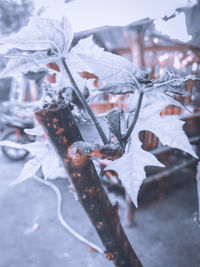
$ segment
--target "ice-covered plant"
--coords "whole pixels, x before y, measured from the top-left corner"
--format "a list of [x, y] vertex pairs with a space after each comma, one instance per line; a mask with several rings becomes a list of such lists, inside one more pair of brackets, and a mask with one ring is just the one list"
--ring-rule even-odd
[[[27, 27], [22, 28], [20, 32], [0, 41], [0, 51], [15, 47], [19, 52], [13, 56], [9, 54], [10, 60], [1, 74], [2, 77], [31, 72], [36, 73], [44, 70], [48, 72], [48, 68], [54, 64], [58, 79], [50, 94], [50, 103], [45, 103], [45, 107], [54, 108], [67, 103], [77, 107], [85, 112], [91, 123], [96, 127], [102, 142], [93, 144], [82, 142], [76, 144], [81, 152], [88, 157], [94, 156], [111, 160], [106, 169], [116, 171], [123, 185], [137, 207], [138, 190], [146, 177], [145, 166], [157, 166], [164, 167], [153, 154], [143, 149], [138, 134], [142, 131], [151, 131], [157, 136], [162, 144], [177, 148], [197, 157], [190, 144], [182, 128], [184, 123], [176, 116], [160, 116], [161, 111], [170, 105], [183, 106], [172, 96], [185, 93], [185, 82], [190, 79], [197, 79], [193, 76], [181, 77], [168, 72], [156, 80], [150, 80], [146, 73], [124, 58], [105, 51], [94, 43], [91, 36], [85, 39], [80, 40], [77, 45], [71, 48], [73, 32], [68, 20], [64, 17], [61, 22], [49, 19], [33, 18]], [[106, 120], [110, 134], [113, 138], [109, 139], [97, 117], [93, 113], [89, 105], [91, 97], [95, 90], [100, 94], [104, 93], [117, 94], [128, 94], [128, 100], [125, 127], [121, 127], [122, 114], [118, 109], [113, 109], [104, 116]], [[27, 162], [17, 182], [32, 177], [41, 166], [45, 178], [49, 179], [60, 165], [52, 148], [50, 153], [43, 149], [44, 153], [38, 152], [43, 145], [39, 141], [22, 146], [29, 150], [33, 153], [38, 148], [36, 157]], [[83, 78], [82, 72], [93, 73], [98, 79], [99, 88], [94, 88], [92, 82]], [[54, 162], [50, 169], [47, 161]], [[15, 145], [3, 142], [2, 145]]]

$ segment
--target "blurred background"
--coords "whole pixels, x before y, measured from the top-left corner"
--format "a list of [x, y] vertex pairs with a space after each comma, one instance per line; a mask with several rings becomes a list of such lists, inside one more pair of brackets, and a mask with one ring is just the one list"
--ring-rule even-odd
[[[18, 31], [27, 24], [33, 15], [58, 19], [65, 15], [70, 21], [75, 33], [71, 48], [81, 39], [93, 35], [94, 42], [107, 51], [123, 56], [147, 72], [151, 79], [157, 79], [167, 71], [183, 76], [191, 74], [200, 76], [200, 0], [188, 0], [164, 1], [154, 0], [147, 1], [141, 0], [95, 1], [89, 0], [59, 1], [35, 0], [0, 0], [0, 38], [7, 36]], [[164, 170], [150, 167], [146, 169], [148, 177], [142, 186], [139, 198], [139, 209], [135, 211], [133, 204], [126, 195], [121, 185], [117, 183], [116, 173], [106, 171], [103, 176], [103, 183], [112, 200], [120, 202], [120, 214], [123, 220], [128, 235], [139, 257], [145, 266], [191, 266], [196, 267], [200, 266], [199, 250], [200, 246], [200, 235], [198, 224], [193, 221], [199, 221], [198, 212], [198, 186], [197, 161], [186, 153], [162, 145], [153, 133], [145, 131], [140, 136], [143, 143], [143, 148], [150, 151], [168, 167]], [[14, 188], [8, 186], [18, 175], [24, 163], [30, 157], [26, 150], [2, 147], [0, 155], [1, 159], [0, 164], [1, 173], [0, 182], [0, 227], [1, 231], [0, 251], [1, 255], [0, 266], [13, 267], [33, 266], [37, 267], [74, 266], [111, 266], [111, 264], [90, 251], [68, 234], [60, 224], [56, 216], [56, 198], [50, 190], [34, 181], [27, 181]], [[24, 129], [34, 127], [35, 123], [33, 113], [39, 107], [46, 88], [56, 83], [55, 65], [48, 74], [42, 71], [35, 77], [26, 74], [0, 79], [0, 126], [1, 140], [9, 140], [21, 143], [26, 143], [34, 141], [34, 137], [27, 134]], [[197, 154], [199, 155], [200, 136], [200, 81], [188, 81], [186, 85], [186, 95], [176, 97], [187, 109], [170, 106], [163, 111], [162, 115], [177, 115], [186, 122], [184, 128]], [[64, 179], [57, 179], [53, 182], [59, 187], [63, 196], [63, 213], [82, 234], [91, 237], [95, 242], [99, 242], [86, 216], [70, 194], [65, 192], [68, 185]], [[119, 105], [125, 109], [127, 96], [114, 96], [106, 93], [91, 104], [92, 109], [98, 114], [105, 112]], [[0, 54], [0, 72], [4, 69], [8, 61], [7, 57]], [[17, 53], [17, 49], [8, 50], [7, 55]], [[80, 213], [83, 220], [80, 224]]]

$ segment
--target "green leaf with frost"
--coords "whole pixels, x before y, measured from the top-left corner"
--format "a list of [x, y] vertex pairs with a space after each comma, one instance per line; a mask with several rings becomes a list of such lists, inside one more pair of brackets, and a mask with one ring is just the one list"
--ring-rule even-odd
[[106, 114], [106, 117], [108, 122], [109, 128], [111, 133], [115, 135], [120, 142], [122, 141], [121, 130], [121, 112], [116, 108], [115, 108], [111, 110]]
[[60, 164], [56, 170], [57, 171], [51, 172], [51, 173], [48, 177], [47, 179], [49, 180], [53, 180], [59, 178], [68, 178], [68, 175], [64, 167]]
[[33, 155], [38, 157], [39, 158], [43, 158], [49, 153], [50, 145], [49, 143], [42, 140], [42, 141], [39, 140], [31, 143], [23, 144], [23, 147]]
[[134, 84], [130, 82], [131, 83], [125, 82], [127, 83], [121, 83], [117, 84], [113, 83], [113, 86], [109, 81], [109, 86], [101, 87], [99, 90], [99, 91], [105, 93], [103, 92], [114, 94], [121, 94], [134, 93], [135, 89], [137, 88]]
[[133, 147], [135, 148], [129, 152], [125, 153], [122, 157], [116, 160], [109, 163], [105, 169], [108, 170], [112, 170], [118, 173], [119, 178], [121, 181], [126, 190], [129, 194], [132, 200], [136, 207], [138, 206], [137, 201], [138, 193], [142, 182], [146, 177], [145, 169], [144, 171], [145, 166], [155, 166], [164, 167], [164, 165], [157, 160], [155, 156], [148, 152], [142, 149], [141, 146], [142, 145], [138, 137], [137, 138], [137, 139], [132, 142], [137, 145]]
[[[104, 50], [104, 49], [96, 45], [93, 40], [93, 35], [90, 36], [82, 39], [70, 50], [69, 54], [72, 58], [77, 55], [78, 56], [82, 55], [90, 57], [94, 57], [100, 55]], [[85, 61], [84, 65], [88, 64]]]
[[[162, 144], [165, 145], [180, 149], [190, 154], [195, 157], [197, 157], [196, 153], [194, 152], [190, 143], [182, 128], [184, 121], [179, 120], [178, 116], [161, 116], [160, 112], [170, 104], [171, 99], [165, 98], [160, 97], [160, 101], [156, 98], [154, 98], [154, 102], [149, 101], [148, 97], [144, 96], [144, 100], [142, 104], [142, 108], [138, 118], [138, 120], [133, 131], [131, 135], [131, 140], [129, 148], [129, 151], [120, 158], [108, 164], [106, 168], [108, 170], [113, 170], [117, 172], [122, 183], [126, 189], [133, 201], [137, 207], [137, 199], [139, 190], [141, 185], [143, 181], [146, 177], [145, 170], [145, 166], [155, 166], [164, 167], [156, 158], [156, 157], [149, 152], [142, 149], [141, 145], [142, 145], [139, 139], [139, 133], [144, 130], [152, 132], [157, 136]], [[132, 115], [134, 117], [134, 111]], [[134, 110], [132, 107], [132, 111]]]
[[32, 178], [39, 169], [41, 166], [41, 161], [36, 158], [34, 158], [32, 159], [25, 163], [25, 164], [19, 176], [15, 181], [10, 184], [11, 185], [15, 185], [20, 183], [28, 179]]
[[165, 74], [158, 79], [153, 82], [153, 87], [149, 89], [154, 91], [154, 94], [156, 90], [159, 90], [163, 92], [171, 92], [173, 93], [182, 95], [185, 94], [186, 90], [185, 86], [187, 81], [190, 80], [199, 80], [200, 78], [199, 78], [194, 75], [188, 75], [184, 77], [168, 72], [165, 73]]
[[34, 157], [28, 161], [27, 162], [22, 170], [21, 174], [19, 176], [11, 185], [14, 185], [33, 177], [39, 169], [41, 167], [44, 177], [44, 179], [56, 179], [57, 177], [66, 178], [67, 176], [66, 172], [57, 155], [55, 151], [51, 146], [50, 143], [42, 141], [36, 141], [31, 143], [25, 144], [20, 144], [9, 141], [3, 140], [5, 141], [0, 141], [0, 146], [6, 146], [17, 149], [25, 149], [31, 153]]
[[73, 37], [73, 33], [71, 25], [65, 17], [63, 17], [62, 21], [36, 17], [33, 17], [30, 21], [28, 25], [24, 27], [17, 33], [10, 36], [6, 38], [0, 39], [0, 44], [3, 44], [3, 46], [0, 46], [0, 54], [1, 52], [1, 48], [5, 50], [5, 46], [8, 46], [8, 48], [17, 48], [23, 50], [44, 50], [51, 49], [58, 54], [64, 56], [68, 50], [71, 44]]
[[46, 52], [39, 52], [41, 51], [33, 53], [30, 54], [17, 56], [13, 58], [10, 59], [7, 65], [4, 70], [0, 73], [0, 78], [7, 77], [24, 73], [26, 73], [30, 71], [34, 72], [38, 72], [42, 70], [47, 72], [47, 68], [46, 65], [52, 61], [56, 62], [58, 59], [56, 56], [52, 57], [48, 56]]
[[42, 171], [45, 179], [47, 179], [53, 175], [54, 175], [55, 171], [59, 168], [60, 162], [58, 157], [53, 149], [48, 152], [48, 156], [45, 156], [42, 160]]
[[[92, 73], [99, 77], [100, 81], [100, 87], [111, 88], [113, 88], [113, 94], [114, 90], [114, 86], [120, 94], [122, 92], [116, 86], [120, 84], [124, 84], [124, 87], [121, 88], [125, 94], [125, 85], [132, 84], [132, 88], [135, 84], [135, 79], [145, 79], [146, 73], [139, 69], [132, 63], [123, 57], [105, 51], [97, 46], [92, 40], [92, 38], [88, 39], [90, 50], [86, 49], [80, 49], [76, 51], [81, 59], [86, 63]], [[130, 91], [130, 85], [128, 90]]]
[[24, 149], [22, 144], [16, 143], [11, 141], [3, 140], [4, 141], [0, 141], [0, 146], [5, 146], [18, 149]]
[[30, 135], [39, 136], [44, 136], [45, 134], [44, 130], [43, 130], [42, 126], [39, 125], [35, 127], [30, 129], [28, 128], [24, 130], [24, 132]]
[[143, 124], [142, 129], [143, 130], [147, 130], [153, 132], [159, 139], [162, 144], [165, 145], [182, 150], [188, 153], [193, 156], [193, 157], [198, 158], [191, 145], [190, 144], [188, 139], [183, 129], [183, 125], [186, 123], [178, 118], [180, 117], [176, 115], [162, 116], [159, 115], [161, 114], [156, 114]]
[[[82, 72], [91, 72], [91, 70], [86, 63], [79, 55], [80, 52], [86, 56], [90, 56], [91, 57], [102, 52], [102, 48], [96, 46], [92, 40], [92, 36], [89, 37], [81, 40], [80, 40], [77, 45], [72, 48], [66, 55], [65, 59], [68, 66], [80, 90], [83, 91], [86, 85], [86, 87], [88, 87], [89, 81], [85, 79], [82, 78], [80, 74]], [[63, 75], [63, 84], [66, 88], [67, 86], [72, 87], [71, 81], [70, 80], [66, 75]], [[65, 73], [65, 71], [61, 65], [61, 72]], [[91, 88], [91, 82], [90, 84], [89, 88], [90, 86]]]
[[[96, 75], [101, 79], [107, 81], [117, 75], [124, 71], [125, 72], [130, 73], [126, 75], [131, 78], [131, 75], [135, 75], [137, 79], [143, 77], [144, 73], [133, 64], [123, 57], [114, 54], [109, 52], [104, 51], [100, 51], [102, 52], [96, 54], [86, 55], [80, 51], [79, 55], [87, 64], [93, 72]], [[122, 75], [121, 78], [123, 78]]]

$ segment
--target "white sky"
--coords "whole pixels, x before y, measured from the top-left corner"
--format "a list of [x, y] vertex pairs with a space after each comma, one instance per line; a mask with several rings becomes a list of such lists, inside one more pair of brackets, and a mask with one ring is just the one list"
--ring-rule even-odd
[[[176, 7], [185, 5], [187, 2], [187, 0], [170, 0], [166, 1], [160, 0], [75, 0], [64, 5], [64, 0], [35, 0], [35, 6], [37, 11], [41, 6], [48, 7], [45, 11], [42, 16], [47, 17], [60, 19], [64, 15], [68, 18], [72, 25], [75, 32], [81, 31], [89, 29], [107, 25], [118, 26], [123, 26], [135, 21], [148, 17], [153, 18], [161, 18], [165, 15], [171, 13]], [[166, 27], [169, 32], [168, 34], [177, 38], [181, 39], [181, 38], [185, 39], [187, 36], [186, 30], [184, 26], [184, 17], [182, 16], [169, 26], [165, 27], [161, 26], [164, 30]], [[178, 32], [179, 37], [175, 37]], [[159, 26], [159, 20], [158, 22], [158, 28]]]

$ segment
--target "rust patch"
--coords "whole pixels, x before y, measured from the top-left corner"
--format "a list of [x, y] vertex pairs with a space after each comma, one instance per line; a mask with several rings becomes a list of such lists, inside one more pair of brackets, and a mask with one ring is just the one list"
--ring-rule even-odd
[[54, 117], [53, 120], [54, 123], [57, 123], [59, 121], [58, 118]]
[[97, 195], [99, 191], [99, 188], [96, 186], [91, 186], [91, 187], [86, 189], [85, 192], [89, 193], [90, 195], [94, 194], [92, 195]]
[[56, 132], [57, 135], [59, 135], [64, 132], [64, 129], [63, 128], [59, 128]]
[[67, 139], [64, 135], [63, 139], [63, 143], [66, 144], [67, 143]]
[[105, 253], [107, 259], [109, 260], [113, 260], [114, 259], [114, 255], [112, 253], [108, 252]]

